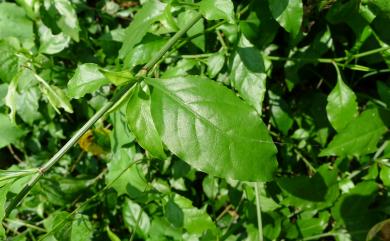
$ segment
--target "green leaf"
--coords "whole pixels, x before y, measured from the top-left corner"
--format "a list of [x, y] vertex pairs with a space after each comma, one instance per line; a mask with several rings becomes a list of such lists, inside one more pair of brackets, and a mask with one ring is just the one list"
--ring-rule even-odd
[[[203, 51], [205, 51], [205, 41], [204, 28], [204, 24], [203, 19], [201, 19], [195, 23], [186, 33], [188, 37], [191, 37], [195, 35], [199, 35], [198, 37], [191, 39], [191, 42], [196, 46]], [[187, 25], [189, 21], [195, 17], [198, 14], [197, 11], [191, 10], [186, 10], [186, 11], [178, 15], [177, 24], [180, 28], [182, 28]]]
[[380, 97], [386, 104], [388, 109], [390, 109], [390, 85], [385, 83], [386, 82], [377, 81], [377, 91]]
[[127, 198], [126, 199], [122, 208], [122, 214], [125, 224], [130, 231], [131, 232], [135, 232], [141, 237], [145, 239], [147, 236], [148, 232], [150, 228], [150, 220], [149, 216], [145, 213], [140, 205]]
[[92, 240], [93, 232], [93, 230], [92, 223], [89, 221], [88, 216], [80, 214], [76, 214], [72, 222], [71, 231], [70, 241], [85, 241]]
[[302, 22], [303, 14], [303, 7], [302, 0], [282, 0], [276, 1], [272, 0], [268, 0], [270, 10], [272, 15], [275, 19], [285, 30], [291, 34], [294, 39], [298, 34], [299, 34]]
[[10, 120], [6, 115], [2, 114], [0, 114], [0, 133], [2, 133], [0, 136], [0, 148], [16, 142], [17, 141], [23, 136], [25, 132], [13, 123]]
[[214, 78], [221, 70], [223, 67], [225, 62], [225, 58], [223, 54], [221, 53], [216, 53], [207, 58], [207, 64], [208, 68], [207, 71], [208, 75], [210, 78]]
[[339, 193], [337, 183], [337, 172], [334, 170], [330, 170], [329, 165], [324, 165], [319, 168], [317, 173], [311, 178], [305, 176], [283, 177], [277, 179], [277, 183], [282, 190], [292, 196], [283, 200], [282, 202], [301, 207], [318, 205], [327, 206], [331, 205], [333, 201], [337, 199]]
[[229, 78], [230, 76], [231, 85], [238, 91], [242, 98], [254, 107], [259, 114], [263, 113], [262, 112], [262, 104], [264, 99], [266, 88], [266, 77], [265, 68], [263, 58], [260, 52], [250, 44], [248, 40], [243, 36], [242, 36], [236, 53], [234, 55], [231, 68]]
[[57, 0], [53, 1], [54, 5], [60, 16], [57, 21], [57, 26], [61, 29], [63, 33], [69, 36], [74, 40], [79, 43], [79, 33], [80, 29], [78, 20], [76, 12], [72, 4], [69, 0]]
[[[19, 60], [17, 56], [16, 57], [16, 52], [14, 48], [10, 45], [4, 41], [0, 41], [0, 53], [1, 51], [0, 60], [0, 79], [5, 82], [11, 82], [11, 81], [17, 73], [19, 68]], [[2, 29], [1, 26], [0, 29]]]
[[123, 58], [127, 56], [136, 44], [140, 42], [149, 30], [152, 24], [159, 16], [163, 14], [166, 4], [160, 2], [156, 0], [151, 0], [146, 3], [143, 6], [137, 13], [133, 19], [128, 27], [126, 28], [125, 33], [124, 41], [122, 47], [119, 52], [119, 57]]
[[347, 126], [358, 114], [357, 109], [358, 107], [356, 101], [356, 97], [354, 93], [343, 81], [339, 70], [336, 65], [337, 75], [337, 83], [335, 87], [328, 96], [327, 100], [328, 102], [326, 108], [327, 114], [329, 121], [335, 129], [339, 132]]
[[338, 227], [345, 226], [349, 233], [351, 234], [352, 240], [364, 240], [368, 232], [373, 225], [380, 221], [381, 216], [378, 211], [371, 207], [371, 205], [375, 199], [378, 191], [378, 188], [376, 183], [372, 181], [366, 181], [358, 184], [352, 189], [347, 193], [341, 196], [335, 204], [331, 211], [332, 211], [332, 215], [335, 220]]
[[153, 87], [151, 109], [153, 120], [159, 133], [169, 150], [194, 167], [211, 175], [242, 180], [256, 180], [263, 181], [272, 179], [277, 166], [275, 155], [277, 151], [267, 129], [255, 111], [248, 105], [235, 96], [232, 92], [213, 81], [194, 76], [166, 79], [147, 79], [146, 82]]
[[130, 82], [132, 82], [136, 80], [134, 76], [131, 72], [127, 70], [119, 71], [112, 71], [104, 69], [99, 69], [99, 71], [103, 74], [106, 79], [112, 83], [117, 86], [120, 86]]
[[12, 80], [10, 84], [8, 86], [7, 95], [6, 95], [4, 100], [6, 105], [10, 109], [9, 116], [13, 123], [14, 121], [15, 123], [16, 107], [17, 95], [17, 91], [16, 91], [19, 78], [22, 73], [23, 72], [19, 72]]
[[321, 151], [320, 156], [342, 156], [340, 157], [356, 155], [357, 156], [375, 152], [377, 149], [376, 145], [382, 136], [387, 130], [387, 129], [380, 117], [377, 109], [368, 109], [362, 113], [355, 119], [345, 128], [336, 135], [328, 145], [327, 147]]
[[170, 223], [171, 222], [175, 227], [182, 227], [184, 223], [184, 214], [182, 210], [174, 201], [175, 200], [169, 200], [167, 204], [165, 206], [165, 213], [166, 217]]
[[135, 90], [128, 103], [127, 108], [127, 118], [129, 126], [133, 134], [135, 135], [138, 142], [143, 148], [151, 153], [151, 155], [157, 157], [161, 159], [165, 159], [166, 157], [161, 139], [157, 131], [151, 115], [150, 104], [151, 106], [150, 96], [141, 89], [139, 84], [137, 85]]
[[383, 165], [382, 167], [381, 165], [380, 177], [383, 183], [386, 187], [390, 187], [390, 167], [385, 165]]
[[234, 23], [234, 8], [233, 3], [229, 0], [203, 0], [198, 4], [199, 6], [199, 10], [204, 17], [208, 20], [218, 20], [223, 19], [229, 22], [230, 23]]
[[[5, 215], [6, 203], [6, 198], [10, 185], [11, 184], [7, 184], [0, 187], [0, 220], [2, 224], [3, 222], [2, 222]], [[5, 235], [5, 231], [3, 227], [3, 225], [0, 225], [0, 238], [4, 239], [4, 241], [6, 237]], [[1, 121], [0, 123], [2, 123]]]
[[286, 102], [279, 96], [271, 91], [268, 91], [270, 105], [271, 111], [271, 123], [277, 128], [286, 136], [289, 130], [292, 126], [294, 122], [290, 114], [289, 108]]
[[82, 97], [86, 94], [94, 92], [104, 85], [109, 83], [106, 78], [99, 70], [99, 66], [95, 64], [91, 63], [79, 65], [75, 72], [75, 73], [68, 83], [68, 94], [70, 97], [78, 99]]
[[43, 53], [50, 54], [55, 54], [60, 52], [67, 47], [68, 47], [70, 41], [70, 37], [66, 36], [62, 33], [61, 33], [54, 35], [49, 28], [42, 24], [39, 28], [40, 42], [40, 46], [39, 51]]
[[200, 209], [193, 207], [193, 206], [190, 200], [177, 194], [173, 198], [175, 204], [181, 209], [184, 216], [184, 220], [183, 226], [189, 233], [194, 234], [201, 234], [208, 230], [215, 231], [216, 227], [210, 217], [207, 213], [205, 209]]
[[3, 2], [0, 5], [0, 39], [4, 39], [10, 37], [15, 37], [20, 40], [20, 41], [26, 48], [30, 48], [34, 46], [34, 42], [33, 23], [26, 17], [25, 12], [22, 8], [13, 3]]
[[138, 65], [144, 64], [148, 62], [165, 44], [167, 40], [163, 38], [157, 38], [153, 37], [150, 39], [145, 40], [140, 44], [131, 50], [129, 52], [126, 56], [125, 61], [124, 59], [125, 65], [124, 63], [125, 68], [129, 68], [131, 69]]
[[107, 225], [106, 229], [107, 235], [110, 240], [111, 241], [121, 241], [121, 240], [115, 233], [111, 231], [109, 227]]
[[59, 108], [61, 108], [70, 113], [74, 113], [71, 105], [69, 99], [63, 90], [56, 86], [52, 86], [47, 83], [43, 78], [38, 75], [34, 73], [35, 78], [41, 83], [41, 89], [43, 93], [47, 98], [49, 102], [58, 113], [60, 113], [58, 109]]
[[370, 1], [365, 1], [373, 12], [377, 15], [385, 17], [389, 19], [390, 19], [390, 3], [386, 0], [368, 0]]
[[[114, 154], [111, 161], [107, 164], [108, 168], [108, 172], [106, 176], [105, 181], [107, 185], [114, 181], [112, 187], [117, 191], [118, 195], [127, 194], [132, 198], [139, 198], [143, 196], [147, 186], [144, 175], [136, 164], [132, 164], [132, 160], [135, 153], [133, 148], [121, 148]], [[122, 172], [123, 174], [118, 178], [117, 178]]]

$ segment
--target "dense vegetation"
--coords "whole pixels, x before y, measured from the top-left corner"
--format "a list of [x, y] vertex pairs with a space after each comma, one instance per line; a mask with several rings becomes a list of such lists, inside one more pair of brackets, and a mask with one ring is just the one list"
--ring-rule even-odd
[[390, 240], [390, 146], [389, 141], [390, 111], [390, 2], [386, 0], [245, 0], [241, 1], [221, 0], [142, 0], [138, 1], [112, 0], [24, 0], [8, 1], [0, 0], [0, 168], [0, 220], [0, 239], [9, 240], [81, 241], [94, 240], [203, 240], [337, 240], [341, 241]]

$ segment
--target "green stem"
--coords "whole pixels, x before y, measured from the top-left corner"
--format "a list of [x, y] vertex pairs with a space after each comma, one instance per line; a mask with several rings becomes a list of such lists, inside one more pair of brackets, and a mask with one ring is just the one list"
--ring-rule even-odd
[[262, 225], [261, 208], [261, 202], [259, 188], [260, 190], [259, 182], [256, 182], [255, 185], [256, 204], [257, 221], [258, 225], [258, 231], [259, 241], [263, 241], [263, 232]]
[[[118, 90], [114, 95], [112, 99], [108, 101], [105, 105], [88, 120], [72, 137], [54, 156], [39, 169], [39, 173], [32, 177], [30, 181], [17, 195], [10, 203], [7, 207], [5, 213], [6, 218], [10, 213], [28, 193], [32, 188], [46, 172], [62, 158], [69, 150], [73, 145], [75, 145], [85, 132], [89, 129], [108, 111], [123, 97], [121, 96], [127, 95], [134, 83], [131, 83]], [[137, 75], [139, 77], [145, 76], [149, 71], [164, 55], [176, 42], [183, 35], [201, 18], [201, 14], [197, 14], [192, 20], [173, 36], [171, 38], [164, 46], [141, 70]]]

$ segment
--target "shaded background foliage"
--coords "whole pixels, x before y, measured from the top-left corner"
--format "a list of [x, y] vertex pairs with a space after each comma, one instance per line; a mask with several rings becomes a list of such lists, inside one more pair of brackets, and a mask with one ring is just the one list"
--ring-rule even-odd
[[[199, 11], [206, 17], [196, 23], [151, 73], [154, 78], [169, 78], [173, 84], [161, 87], [169, 89], [174, 83], [195, 82], [198, 76], [211, 79], [238, 96], [257, 113], [266, 125], [278, 151], [276, 158], [279, 166], [273, 177], [260, 174], [259, 193], [265, 240], [389, 240], [390, 173], [389, 158], [390, 91], [389, 72], [390, 56], [388, 24], [390, 20], [390, 5], [386, 0], [366, 1], [263, 0], [251, 1], [208, 0], [198, 1], [111, 1], [55, 0], [36, 1], [0, 1], [0, 164], [2, 169], [0, 183], [1, 219], [5, 206], [28, 181], [31, 174], [57, 151], [75, 131], [111, 98], [115, 90], [132, 76], [128, 70], [135, 73], [181, 28]], [[214, 177], [191, 167], [195, 163], [172, 154], [176, 149], [169, 144], [172, 135], [161, 135], [165, 126], [157, 123], [158, 118], [153, 106], [159, 106], [157, 91], [141, 83], [127, 102], [108, 114], [89, 131], [33, 189], [31, 193], [3, 222], [2, 236], [14, 240], [257, 240], [256, 193], [251, 182]], [[239, 118], [222, 107], [208, 106], [212, 110]], [[242, 172], [260, 173], [245, 163], [239, 167]], [[162, 82], [158, 79], [146, 81], [154, 88]], [[263, 150], [262, 143], [251, 147], [248, 143], [247, 149]], [[216, 169], [224, 167], [222, 163], [213, 163]], [[274, 169], [271, 159], [265, 168]], [[216, 83], [205, 82], [205, 86], [214, 87]], [[210, 96], [206, 87], [201, 95]], [[219, 176], [228, 176], [224, 170]]]

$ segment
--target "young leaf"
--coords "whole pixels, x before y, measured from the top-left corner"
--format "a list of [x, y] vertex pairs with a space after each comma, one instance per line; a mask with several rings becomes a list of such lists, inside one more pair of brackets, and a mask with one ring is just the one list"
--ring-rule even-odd
[[122, 58], [126, 57], [135, 45], [139, 43], [148, 31], [155, 19], [161, 15], [164, 11], [166, 4], [160, 2], [156, 0], [151, 0], [146, 3], [143, 6], [137, 13], [134, 18], [131, 22], [129, 26], [126, 28], [125, 33], [124, 41], [122, 47], [119, 52], [119, 57]]
[[154, 123], [163, 141], [171, 151], [194, 167], [211, 175], [242, 180], [252, 181], [256, 180], [263, 181], [272, 179], [277, 166], [275, 155], [277, 151], [265, 125], [254, 110], [230, 91], [213, 81], [194, 76], [166, 79], [147, 79], [146, 82], [153, 87], [151, 110]]
[[230, 23], [234, 23], [234, 8], [233, 3], [229, 0], [203, 0], [197, 4], [199, 4], [199, 10], [206, 19], [211, 20], [216, 20], [223, 19], [229, 22]]
[[328, 96], [327, 100], [328, 102], [326, 108], [328, 118], [333, 127], [339, 132], [348, 125], [348, 123], [352, 121], [357, 115], [357, 108], [356, 97], [354, 93], [343, 81], [339, 70], [337, 66], [335, 65], [337, 73], [337, 83], [335, 87]]
[[214, 78], [221, 70], [222, 69], [225, 62], [225, 58], [223, 54], [221, 53], [216, 53], [207, 58], [207, 67], [208, 65], [207, 71], [208, 75], [210, 78]]
[[[16, 55], [16, 51], [12, 47], [12, 46], [7, 43], [3, 41], [0, 41], [0, 54], [1, 52], [0, 59], [0, 80], [4, 81], [5, 82], [11, 82], [14, 77], [17, 73], [19, 68], [19, 60], [17, 56]], [[2, 29], [1, 26], [0, 29]]]
[[289, 130], [292, 126], [294, 122], [294, 121], [289, 112], [289, 108], [285, 100], [276, 94], [271, 91], [268, 91], [269, 100], [270, 104], [271, 112], [271, 121], [275, 127], [279, 129], [286, 136]]
[[75, 72], [74, 76], [69, 80], [68, 85], [68, 95], [73, 98], [77, 99], [82, 97], [86, 94], [91, 93], [97, 90], [102, 86], [109, 83], [103, 74], [99, 70], [99, 66], [95, 64], [91, 63], [79, 65]]
[[149, 151], [152, 155], [161, 159], [165, 159], [166, 157], [161, 139], [157, 131], [151, 115], [150, 104], [151, 106], [150, 96], [141, 89], [139, 85], [137, 85], [135, 90], [128, 103], [127, 108], [127, 118], [129, 126], [133, 134], [135, 135], [138, 142], [145, 150]]
[[345, 128], [336, 135], [326, 148], [321, 151], [320, 156], [338, 156], [345, 157], [343, 156], [362, 155], [371, 153], [376, 151], [376, 146], [378, 142], [387, 129], [380, 117], [377, 109], [368, 109], [362, 113], [355, 119]]
[[52, 2], [54, 2], [54, 6], [58, 12], [60, 16], [57, 22], [58, 26], [62, 31], [65, 34], [69, 36], [74, 40], [77, 42], [79, 41], [79, 33], [80, 29], [78, 20], [75, 9], [74, 8], [69, 0], [56, 0]]
[[302, 0], [280, 0], [276, 1], [272, 0], [268, 0], [269, 5], [272, 15], [275, 19], [285, 30], [291, 34], [294, 39], [300, 31], [303, 15], [303, 7]]
[[238, 48], [233, 58], [229, 77], [232, 85], [239, 93], [242, 97], [244, 99], [255, 108], [257, 112], [261, 114], [262, 110], [262, 104], [264, 99], [266, 88], [266, 78], [264, 62], [261, 53], [242, 35]]
[[63, 90], [59, 88], [56, 86], [52, 86], [47, 83], [43, 78], [38, 75], [34, 73], [35, 78], [41, 83], [41, 87], [42, 91], [47, 98], [49, 102], [58, 113], [59, 113], [58, 107], [59, 108], [61, 108], [70, 113], [73, 113], [73, 110], [68, 98]]
[[120, 86], [131, 81], [133, 81], [135, 80], [134, 76], [131, 72], [127, 70], [119, 71], [119, 72], [102, 69], [99, 69], [99, 70], [104, 76], [106, 78], [112, 83], [117, 86]]

